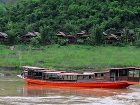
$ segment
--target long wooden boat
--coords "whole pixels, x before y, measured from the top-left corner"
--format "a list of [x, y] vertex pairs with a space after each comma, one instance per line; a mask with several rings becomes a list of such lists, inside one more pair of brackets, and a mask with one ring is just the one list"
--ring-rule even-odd
[[[90, 72], [78, 73], [62, 71], [50, 70], [44, 68], [32, 67], [24, 67], [27, 68], [23, 70], [24, 79], [28, 84], [32, 84], [45, 85], [52, 86], [75, 87], [80, 87], [97, 88], [115, 88], [117, 89], [126, 88], [129, 86], [134, 84], [134, 83], [127, 80], [128, 77], [127, 76], [128, 72], [130, 71], [129, 75], [133, 69], [129, 70], [117, 68], [109, 70], [111, 71], [97, 72]], [[139, 83], [140, 82], [135, 82], [135, 83]], [[123, 75], [122, 73], [123, 70]]]
[[72, 87], [81, 87], [96, 88], [114, 88], [119, 89], [128, 87], [128, 86], [132, 84], [129, 84], [125, 81], [121, 81], [113, 82], [109, 81], [111, 82], [76, 82], [62, 81], [53, 81], [41, 80], [33, 79], [25, 78], [24, 80], [29, 84], [33, 84], [44, 85], [53, 86], [57, 86]]

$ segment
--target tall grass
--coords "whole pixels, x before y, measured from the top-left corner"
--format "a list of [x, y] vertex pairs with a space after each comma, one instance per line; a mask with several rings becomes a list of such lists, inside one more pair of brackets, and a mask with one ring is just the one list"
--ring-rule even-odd
[[140, 49], [131, 46], [123, 47], [119, 47], [109, 46], [105, 47], [101, 46], [90, 46], [72, 45], [66, 46], [52, 45], [48, 45], [50, 46], [45, 46], [38, 49], [34, 49], [28, 46], [15, 46], [14, 50], [10, 50], [9, 47], [5, 46], [0, 46], [0, 57], [1, 61], [0, 62], [0, 66], [17, 66], [17, 67], [25, 65], [36, 66], [51, 68], [62, 69], [92, 69], [101, 70], [105, 68], [113, 67], [128, 66], [140, 66]]

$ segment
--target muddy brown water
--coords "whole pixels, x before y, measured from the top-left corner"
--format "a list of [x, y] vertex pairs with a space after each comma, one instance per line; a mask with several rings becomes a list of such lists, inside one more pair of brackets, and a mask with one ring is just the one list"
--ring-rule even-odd
[[126, 89], [99, 89], [83, 88], [57, 87], [45, 87], [34, 85], [26, 85], [23, 80], [15, 76], [12, 76], [6, 77], [1, 74], [0, 79], [0, 105], [140, 105], [140, 85], [133, 85]]

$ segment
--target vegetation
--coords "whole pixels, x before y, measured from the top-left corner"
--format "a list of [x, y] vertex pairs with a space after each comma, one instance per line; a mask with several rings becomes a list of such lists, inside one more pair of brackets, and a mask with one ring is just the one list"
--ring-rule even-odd
[[[2, 2], [6, 0], [1, 0], [0, 9], [0, 32], [4, 32], [8, 34], [8, 44], [17, 46], [9, 48], [8, 46], [0, 45], [0, 57], [1, 59], [0, 66], [14, 66], [18, 67], [24, 65], [28, 65], [44, 67], [53, 68], [60, 68], [64, 69], [69, 68], [69, 69], [73, 68], [75, 69], [84, 68], [88, 69], [92, 68], [99, 69], [110, 67], [119, 66], [136, 66], [140, 65], [139, 60], [139, 53], [140, 49], [132, 46], [127, 46], [127, 40], [123, 42], [113, 44], [113, 45], [122, 47], [114, 47], [110, 46], [104, 47], [103, 36], [103, 31], [104, 31], [110, 28], [121, 29], [131, 29], [135, 31], [135, 43], [132, 44], [140, 47], [140, 11], [140, 4], [139, 0], [77, 0], [8, 0], [4, 3]], [[40, 46], [41, 43], [42, 45], [49, 44], [56, 44], [57, 42], [61, 45], [65, 45], [66, 40], [61, 41], [57, 40], [56, 42], [56, 33], [59, 31], [67, 32], [65, 33], [68, 34], [74, 35], [84, 29], [91, 39], [88, 39], [87, 46], [82, 45], [62, 46], [56, 45]], [[41, 37], [33, 38], [28, 45], [24, 45], [20, 42], [19, 37], [26, 34], [28, 32], [34, 32], [32, 31], [40, 32]], [[11, 1], [15, 1], [17, 2], [10, 6]], [[102, 45], [96, 47], [93, 45]], [[82, 44], [82, 41], [77, 42]]]
[[0, 3], [11, 3], [16, 2], [16, 0], [0, 0]]
[[136, 31], [136, 35], [138, 39], [140, 31], [140, 4], [139, 0], [99, 0], [101, 1], [95, 0], [17, 0], [17, 2], [13, 5], [6, 5], [4, 9], [0, 10], [0, 31], [2, 32], [6, 32], [9, 36], [9, 43], [11, 44], [19, 42], [17, 41], [17, 37], [23, 35], [29, 31], [37, 31], [41, 33], [42, 39], [41, 43], [45, 43], [45, 40], [49, 40], [50, 44], [55, 42], [55, 36], [58, 31], [63, 31], [70, 34], [75, 34], [80, 31], [82, 30], [86, 30], [86, 31], [90, 36], [92, 41], [89, 42], [92, 44], [102, 44], [102, 32], [107, 29], [112, 28], [120, 29], [124, 28], [133, 29]]
[[139, 54], [140, 50], [139, 48], [133, 47], [127, 46], [129, 47], [119, 47], [105, 46], [107, 47], [99, 46], [94, 47], [92, 46], [88, 46], [74, 45], [68, 46], [50, 45], [39, 48], [34, 48], [30, 46], [20, 45], [13, 47], [4, 46], [0, 46], [0, 57], [1, 59], [0, 66], [15, 66], [17, 67], [26, 65], [44, 67], [48, 68], [65, 69], [76, 70], [81, 69], [85, 70], [88, 69], [102, 70], [105, 68], [115, 67], [128, 66], [139, 66], [140, 64], [139, 60], [140, 58]]

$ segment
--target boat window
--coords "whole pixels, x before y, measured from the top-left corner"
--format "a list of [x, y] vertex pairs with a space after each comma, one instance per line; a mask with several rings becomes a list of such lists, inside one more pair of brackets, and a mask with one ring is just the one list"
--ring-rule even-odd
[[95, 73], [95, 77], [103, 77], [105, 75], [102, 73]]
[[58, 79], [60, 77], [56, 74], [47, 74], [47, 77], [50, 79]]
[[67, 79], [70, 80], [71, 80], [71, 76], [67, 76]]
[[119, 70], [119, 75], [122, 76], [127, 76], [128, 75], [127, 70], [121, 70], [120, 72]]
[[84, 76], [78, 76], [78, 80], [80, 80], [84, 79]]
[[91, 76], [89, 76], [89, 79], [91, 79]]
[[137, 70], [135, 70], [134, 75], [134, 77], [139, 77], [139, 71]]
[[28, 71], [28, 74], [29, 76], [33, 74], [32, 73], [31, 71]]
[[133, 72], [135, 71], [129, 71], [129, 77], [133, 77]]
[[139, 77], [140, 73], [139, 75], [139, 70], [135, 70], [133, 71], [129, 71], [129, 77]]
[[[72, 75], [65, 75], [65, 77], [64, 75], [62, 79], [65, 80], [77, 80], [77, 77]], [[79, 80], [79, 77], [78, 78]]]
[[34, 72], [34, 76], [42, 76], [42, 72]]
[[95, 77], [97, 77], [97, 74], [95, 74]]
[[104, 76], [103, 72], [102, 74], [101, 72], [101, 77]]

